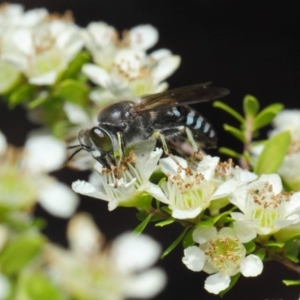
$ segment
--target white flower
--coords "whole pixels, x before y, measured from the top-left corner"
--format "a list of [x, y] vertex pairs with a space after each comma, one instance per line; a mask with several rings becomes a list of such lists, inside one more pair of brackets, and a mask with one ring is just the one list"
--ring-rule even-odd
[[141, 25], [125, 32], [122, 39], [119, 39], [117, 31], [112, 27], [102, 22], [88, 24], [87, 30], [82, 32], [85, 39], [86, 47], [91, 51], [95, 64], [88, 64], [84, 65], [82, 71], [88, 78], [103, 89], [94, 90], [91, 94], [92, 100], [101, 102], [109, 100], [114, 100], [122, 98], [130, 98], [138, 96], [162, 91], [167, 88], [167, 84], [162, 82], [178, 68], [180, 61], [179, 56], [172, 55], [169, 50], [163, 49], [156, 51], [147, 56], [146, 50], [153, 46], [158, 41], [158, 33], [156, 29], [150, 25]]
[[230, 158], [229, 160], [224, 162], [220, 162], [216, 168], [215, 174], [215, 178], [225, 181], [232, 179], [233, 179], [238, 183], [237, 186], [242, 185], [245, 183], [247, 183], [257, 179], [258, 176], [254, 173], [247, 170], [242, 169], [238, 166], [234, 166], [232, 161]]
[[69, 251], [53, 246], [48, 246], [45, 255], [50, 273], [55, 281], [60, 286], [76, 299], [80, 294], [89, 299], [99, 299], [112, 300], [130, 298], [137, 298], [141, 299], [153, 297], [162, 290], [166, 283], [166, 277], [164, 272], [158, 268], [149, 269], [159, 257], [161, 250], [160, 246], [152, 239], [144, 235], [137, 236], [127, 233], [121, 235], [112, 242], [110, 247], [104, 247], [104, 239], [92, 220], [87, 214], [79, 214], [70, 220], [68, 228], [68, 238], [71, 249]]
[[6, 3], [0, 5], [0, 34], [10, 28], [23, 27], [32, 27], [37, 25], [45, 19], [48, 15], [48, 11], [44, 8], [34, 9], [24, 12], [24, 7], [19, 4], [10, 4]]
[[300, 221], [300, 192], [292, 194], [293, 193], [287, 193], [282, 191], [282, 184], [280, 178], [277, 174], [272, 174], [270, 175], [263, 175], [257, 180], [239, 188], [236, 190], [229, 196], [230, 202], [237, 206], [242, 212], [242, 213], [235, 212], [230, 215], [237, 221], [242, 222], [254, 228], [259, 235], [268, 235], [276, 232], [285, 227]]
[[[300, 110], [291, 110], [287, 109], [282, 111], [275, 117], [273, 121], [273, 125], [274, 129], [269, 132], [269, 136], [271, 137], [277, 134], [285, 131], [289, 131], [291, 135], [291, 142], [289, 146], [288, 151], [281, 165], [277, 171], [278, 174], [283, 178], [285, 182], [292, 190], [296, 191], [300, 191]], [[261, 146], [256, 146], [251, 149], [254, 161], [263, 149], [263, 145], [259, 145]]]
[[174, 218], [183, 219], [195, 218], [203, 211], [210, 206], [212, 200], [214, 200], [225, 197], [237, 186], [230, 180], [226, 182], [221, 181], [214, 178], [216, 168], [219, 162], [219, 157], [213, 157], [206, 155], [198, 165], [196, 170], [191, 169], [183, 158], [175, 156], [175, 161], [172, 157], [165, 158], [160, 160], [160, 166], [163, 173], [168, 177], [166, 181], [161, 183], [161, 188], [165, 194], [152, 195], [164, 203], [168, 204]]
[[17, 150], [8, 145], [6, 152], [0, 155], [1, 168], [0, 171], [0, 184], [1, 204], [9, 208], [22, 209], [29, 209], [38, 201], [46, 210], [55, 215], [61, 217], [68, 217], [72, 215], [78, 206], [79, 200], [78, 196], [68, 187], [64, 184], [58, 182], [46, 173], [59, 169], [64, 162], [66, 157], [64, 144], [60, 141], [49, 135], [41, 134], [33, 134], [27, 140], [23, 150]]
[[10, 63], [23, 73], [28, 79], [30, 83], [38, 85], [50, 85], [54, 83], [61, 72], [65, 70], [68, 64], [80, 50], [83, 46], [83, 42], [78, 29], [74, 23], [70, 19], [67, 14], [60, 18], [49, 18], [42, 21], [38, 26], [13, 28], [8, 35], [2, 42], [2, 59]]
[[278, 170], [278, 174], [283, 177], [286, 182], [295, 190], [300, 190], [300, 110], [288, 110], [288, 109], [281, 112], [274, 118], [273, 122], [274, 130], [270, 131], [270, 136], [272, 136], [283, 131], [289, 130], [291, 134], [291, 143], [289, 147], [288, 152], [282, 164]]
[[[200, 271], [202, 270], [211, 275], [205, 280], [205, 289], [211, 293], [218, 294], [229, 286], [230, 282], [230, 276], [233, 276], [240, 272], [246, 277], [252, 277], [257, 276], [262, 272], [263, 266], [262, 261], [255, 255], [250, 255], [246, 257], [246, 250], [242, 243], [249, 242], [254, 237], [254, 230], [248, 228], [244, 226], [237, 231], [231, 228], [222, 228], [218, 233], [216, 227], [206, 228], [197, 228], [193, 233], [193, 238], [195, 242], [199, 244], [199, 247], [195, 246], [188, 247], [184, 251], [183, 263], [190, 269], [193, 271]], [[235, 225], [235, 229], [239, 227], [239, 225]]]
[[0, 156], [5, 153], [6, 149], [7, 149], [7, 145], [6, 138], [2, 132], [0, 130]]
[[153, 26], [149, 25], [140, 25], [133, 28], [129, 31], [128, 32], [128, 36], [125, 36], [128, 38], [130, 47], [136, 49], [147, 50], [153, 46], [158, 42], [158, 32]]
[[118, 205], [127, 206], [143, 205], [139, 203], [139, 199], [144, 192], [154, 195], [161, 192], [157, 186], [149, 182], [149, 178], [157, 168], [157, 163], [162, 153], [162, 149], [156, 148], [154, 151], [155, 141], [153, 140], [149, 140], [135, 146], [133, 156], [124, 163], [124, 167], [120, 172], [119, 178], [116, 177], [113, 171], [105, 169], [100, 164], [96, 164], [96, 173], [93, 174], [89, 182], [82, 181], [78, 180], [72, 184], [73, 190], [78, 193], [107, 201], [109, 210], [115, 209]]
[[9, 295], [10, 291], [11, 288], [10, 283], [7, 277], [0, 273], [0, 300], [4, 300], [7, 299], [8, 295]]

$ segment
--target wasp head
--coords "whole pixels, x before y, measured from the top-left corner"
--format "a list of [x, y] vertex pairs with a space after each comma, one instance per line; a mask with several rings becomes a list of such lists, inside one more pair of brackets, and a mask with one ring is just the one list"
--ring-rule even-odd
[[70, 161], [76, 154], [82, 150], [89, 152], [93, 157], [95, 159], [106, 168], [110, 168], [115, 165], [115, 160], [113, 156], [113, 135], [108, 131], [101, 127], [94, 127], [90, 129], [83, 129], [79, 132], [78, 137], [79, 145], [71, 146], [67, 149], [79, 148], [69, 157], [68, 161]]

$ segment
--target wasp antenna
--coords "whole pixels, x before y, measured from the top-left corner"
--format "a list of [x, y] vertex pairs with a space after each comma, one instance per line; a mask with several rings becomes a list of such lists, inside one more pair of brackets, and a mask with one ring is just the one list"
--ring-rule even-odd
[[79, 144], [77, 145], [68, 146], [67, 149], [73, 149], [79, 147], [83, 147]]
[[[78, 149], [73, 153], [72, 154], [68, 159], [67, 159], [62, 167], [62, 168], [66, 167], [69, 161], [78, 153], [85, 148], [80, 147], [82, 148]], [[70, 146], [73, 148], [69, 148], [68, 146], [68, 149], [71, 149], [79, 146]]]

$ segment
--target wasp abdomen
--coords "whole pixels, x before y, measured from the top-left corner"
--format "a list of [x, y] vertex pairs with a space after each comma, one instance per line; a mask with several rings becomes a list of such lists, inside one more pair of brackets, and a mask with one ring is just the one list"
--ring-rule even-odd
[[195, 110], [187, 106], [183, 106], [185, 107], [180, 107], [181, 110], [180, 114], [185, 118], [180, 122], [184, 122], [186, 126], [192, 130], [195, 139], [202, 142], [204, 147], [206, 148], [215, 147], [217, 142], [217, 135], [215, 130], [209, 122], [199, 113]]

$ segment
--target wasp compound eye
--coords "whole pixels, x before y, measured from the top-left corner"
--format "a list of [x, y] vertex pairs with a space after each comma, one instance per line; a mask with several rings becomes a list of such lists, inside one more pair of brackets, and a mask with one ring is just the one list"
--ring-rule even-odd
[[90, 138], [93, 143], [99, 150], [104, 152], [108, 152], [112, 151], [113, 148], [112, 141], [109, 134], [105, 131], [97, 127], [93, 127], [89, 132]]

